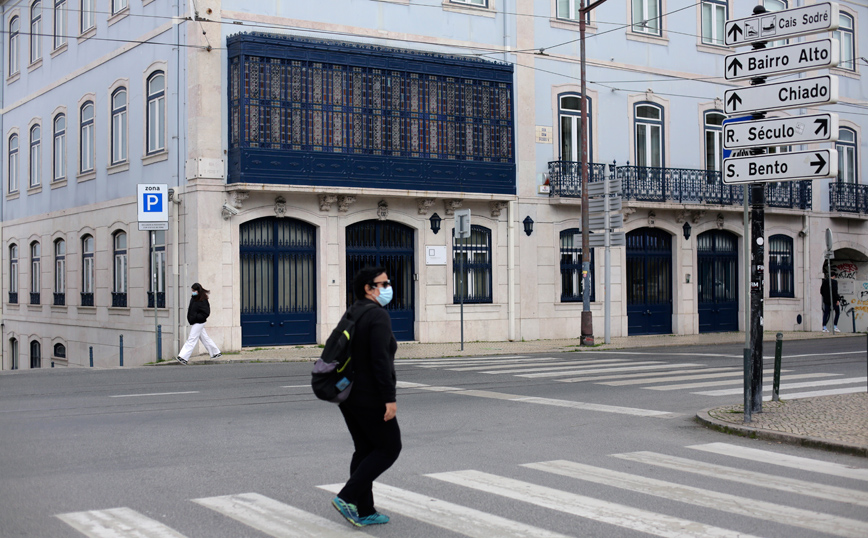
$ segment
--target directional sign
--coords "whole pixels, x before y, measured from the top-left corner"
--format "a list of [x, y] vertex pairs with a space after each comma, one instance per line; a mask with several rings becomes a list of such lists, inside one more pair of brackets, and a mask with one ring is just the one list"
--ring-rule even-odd
[[839, 123], [838, 115], [834, 113], [821, 114], [769, 119], [738, 123], [724, 123], [723, 130], [723, 147], [729, 150], [760, 146], [779, 146], [834, 141], [838, 139]]
[[838, 66], [840, 50], [838, 41], [834, 39], [823, 39], [821, 40], [759, 50], [726, 56], [725, 65], [726, 65], [725, 76], [726, 80], [735, 80], [803, 71], [810, 69], [833, 67]]
[[[605, 216], [603, 215], [589, 216], [589, 230], [605, 230]], [[620, 213], [610, 213], [609, 222], [609, 229], [623, 228], [623, 215]]]
[[610, 180], [598, 181], [588, 183], [588, 196], [600, 196], [605, 194], [605, 183], [609, 182], [609, 194], [617, 194], [621, 192], [622, 189], [621, 178], [615, 178]]
[[466, 238], [471, 236], [471, 213], [469, 209], [454, 210], [454, 236], [457, 238]]
[[725, 27], [725, 44], [729, 46], [736, 45], [744, 45], [759, 41], [780, 40], [786, 38], [834, 30], [838, 28], [839, 20], [839, 11], [838, 4], [829, 2], [780, 11], [763, 13], [746, 18], [727, 21]]
[[724, 164], [723, 184], [735, 184], [759, 182], [769, 182], [824, 178], [837, 176], [838, 170], [838, 159], [836, 150], [825, 149], [809, 151], [760, 155], [725, 159]]
[[606, 211], [608, 205], [608, 211], [620, 211], [622, 207], [622, 201], [620, 196], [615, 197], [604, 198], [594, 198], [589, 200], [589, 213], [601, 213]]
[[[589, 235], [589, 248], [600, 248], [605, 247], [605, 233], [594, 233]], [[622, 232], [610, 232], [610, 247], [626, 246], [626, 241], [625, 232], [621, 231]]]
[[838, 80], [836, 76], [824, 75], [824, 76], [800, 79], [786, 82], [771, 84], [765, 84], [726, 91], [724, 97], [724, 108], [727, 115], [739, 113], [799, 108], [816, 105], [836, 103], [838, 99]]

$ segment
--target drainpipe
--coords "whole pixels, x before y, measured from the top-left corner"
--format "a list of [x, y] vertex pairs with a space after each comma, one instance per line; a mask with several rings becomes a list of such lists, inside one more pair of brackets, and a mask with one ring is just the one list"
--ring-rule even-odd
[[515, 226], [517, 203], [516, 201], [509, 201], [507, 209], [507, 218], [508, 222], [507, 233], [507, 253], [508, 275], [507, 283], [508, 297], [508, 341], [516, 341], [515, 320]]
[[181, 330], [180, 308], [182, 304], [180, 284], [179, 258], [180, 220], [180, 193], [182, 166], [181, 139], [180, 135], [181, 127], [181, 80], [180, 28], [181, 8], [179, 0], [173, 0], [173, 12], [178, 21], [173, 26], [173, 43], [175, 43], [175, 103], [176, 109], [175, 140], [175, 158], [176, 162], [175, 185], [173, 200], [174, 207], [172, 229], [172, 284], [174, 300], [172, 310], [172, 325], [174, 333], [173, 346], [173, 357], [178, 357], [184, 336]]

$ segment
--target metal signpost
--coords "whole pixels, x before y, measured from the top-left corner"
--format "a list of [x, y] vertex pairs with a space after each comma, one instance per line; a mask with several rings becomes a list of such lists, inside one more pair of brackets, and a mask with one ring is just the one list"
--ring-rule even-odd
[[[605, 247], [604, 278], [604, 343], [611, 343], [611, 314], [610, 310], [611, 286], [611, 259], [610, 246], [626, 246], [625, 232], [613, 232], [614, 229], [623, 227], [623, 213], [613, 213], [621, 210], [622, 204], [621, 194], [622, 190], [621, 180], [616, 178], [588, 184], [589, 208], [588, 227], [589, 231], [596, 231], [603, 230], [604, 234], [595, 234], [589, 235], [588, 248]], [[590, 279], [585, 279], [583, 274], [583, 282], [587, 283]]]
[[151, 277], [154, 302], [154, 318], [157, 361], [161, 360], [157, 310], [158, 297], [157, 286], [157, 265], [154, 261], [154, 256], [157, 230], [168, 230], [168, 184], [137, 184], [138, 230], [149, 232], [149, 247], [152, 273]]
[[[838, 99], [838, 81], [836, 76], [825, 75], [765, 85], [767, 76], [794, 73], [836, 66], [839, 61], [839, 45], [834, 38], [767, 48], [766, 42], [836, 30], [838, 26], [838, 4], [826, 2], [782, 11], [768, 12], [761, 6], [756, 6], [751, 17], [727, 21], [725, 27], [725, 43], [730, 46], [753, 45], [753, 51], [726, 56], [724, 77], [729, 80], [751, 79], [751, 86], [725, 91], [724, 110], [727, 115], [751, 113], [751, 118], [730, 119], [724, 123], [724, 152], [749, 151], [749, 155], [729, 156], [723, 160], [723, 184], [745, 184], [745, 204], [751, 201], [750, 266], [750, 283], [744, 305], [750, 304], [749, 331], [745, 349], [744, 420], [750, 423], [752, 412], [762, 411], [762, 387], [763, 365], [762, 349], [764, 278], [764, 183], [833, 177], [837, 175], [837, 150], [831, 149], [777, 153], [769, 153], [768, 147], [836, 141], [839, 120], [836, 114], [825, 114], [767, 119], [766, 112], [836, 103]], [[745, 237], [747, 241], [747, 219], [745, 219]]]
[[[471, 211], [468, 209], [454, 211], [454, 237], [460, 240], [469, 238], [471, 234]], [[464, 319], [463, 315], [464, 297], [464, 259], [466, 250], [464, 248], [465, 241], [460, 241], [461, 246], [460, 257], [459, 280], [460, 314], [461, 350], [464, 351]]]

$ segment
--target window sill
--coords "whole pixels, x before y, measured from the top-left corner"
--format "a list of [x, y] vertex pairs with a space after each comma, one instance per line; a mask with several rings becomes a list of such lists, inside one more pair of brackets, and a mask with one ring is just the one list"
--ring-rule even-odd
[[50, 188], [53, 189], [64, 187], [67, 185], [67, 180], [66, 178], [62, 178], [54, 181], [50, 184]]
[[108, 311], [110, 314], [123, 315], [129, 316], [131, 308], [129, 307], [108, 307]]
[[773, 301], [785, 303], [800, 303], [802, 298], [794, 297], [775, 297], [769, 296], [764, 300], [769, 301]]
[[96, 26], [92, 26], [80, 34], [77, 39], [79, 44], [96, 35], [97, 31]]
[[77, 180], [79, 183], [95, 179], [96, 177], [96, 173], [95, 169], [90, 171], [81, 173], [77, 175]]
[[[583, 311], [583, 301], [576, 301], [574, 302], [560, 302], [554, 303], [554, 311]], [[596, 304], [593, 300], [590, 303], [592, 307]]]
[[[481, 313], [495, 313], [501, 311], [503, 305], [494, 303], [465, 303], [464, 306], [465, 311]], [[460, 314], [461, 304], [446, 304], [446, 310], [447, 314]]]
[[20, 79], [20, 71], [16, 71], [16, 72], [9, 76], [6, 80], [7, 85], [15, 82]]
[[77, 306], [78, 313], [89, 314], [95, 314], [98, 307], [94, 306], [90, 306], [78, 305]]
[[[563, 29], [578, 32], [580, 24], [578, 20], [556, 18], [552, 18], [549, 25], [553, 28]], [[593, 34], [597, 32], [597, 27], [593, 19], [590, 23], [586, 23], [586, 34]]]
[[723, 55], [727, 55], [732, 53], [732, 49], [728, 47], [724, 46], [715, 46], [700, 42], [697, 45], [697, 51], [702, 52], [713, 54]]
[[50, 53], [50, 57], [53, 58], [59, 55], [68, 50], [68, 43], [64, 43], [59, 47], [55, 49]]
[[147, 155], [142, 157], [142, 164], [145, 165], [153, 164], [154, 163], [168, 160], [168, 151], [165, 150], [158, 153]]
[[668, 45], [669, 41], [668, 37], [663, 36], [639, 33], [627, 31], [625, 37], [629, 40], [637, 41], [657, 45]]
[[489, 6], [485, 7], [481, 6], [474, 6], [466, 4], [458, 4], [454, 3], [449, 0], [443, 0], [443, 7], [444, 11], [449, 11], [469, 15], [473, 15], [494, 18], [496, 14], [492, 5], [495, 0], [489, 0]]
[[129, 169], [129, 162], [123, 162], [107, 167], [107, 173], [110, 175], [130, 170]]
[[6, 200], [8, 201], [17, 199], [21, 196], [19, 191], [15, 191], [6, 195]]
[[124, 9], [113, 15], [109, 17], [107, 23], [109, 27], [124, 19], [128, 17], [130, 13], [130, 9], [128, 4]]
[[41, 67], [43, 63], [43, 59], [39, 57], [39, 59], [32, 63], [28, 66], [28, 72], [31, 72]]
[[28, 304], [27, 306], [27, 310], [31, 312], [38, 312], [42, 313], [43, 309], [41, 304], [33, 305], [35, 304]]
[[145, 6], [146, 6], [154, 2], [156, 0], [143, 0], [142, 5]]
[[28, 196], [31, 195], [37, 194], [42, 192], [42, 186], [41, 184], [36, 186], [28, 188], [27, 192]]
[[51, 310], [52, 312], [61, 313], [67, 313], [68, 311], [68, 306], [66, 305], [53, 305], [51, 306]]
[[847, 69], [835, 68], [830, 69], [830, 73], [836, 75], [854, 79], [856, 80], [860, 80], [860, 73], [856, 72]]

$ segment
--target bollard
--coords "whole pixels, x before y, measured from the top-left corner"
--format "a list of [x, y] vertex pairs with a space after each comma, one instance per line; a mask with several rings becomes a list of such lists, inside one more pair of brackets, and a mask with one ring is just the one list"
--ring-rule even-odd
[[91, 367], [93, 367], [93, 346], [90, 346], [89, 348], [90, 366]]
[[120, 366], [123, 367], [123, 335], [121, 334], [119, 338], [120, 345], [119, 356], [120, 362]]
[[157, 362], [162, 362], [162, 344], [161, 329], [161, 325], [157, 325]]
[[781, 371], [781, 366], [782, 344], [783, 334], [779, 332], [776, 336], [775, 361], [774, 366], [773, 392], [772, 397], [772, 401], [779, 401], [779, 391]]

